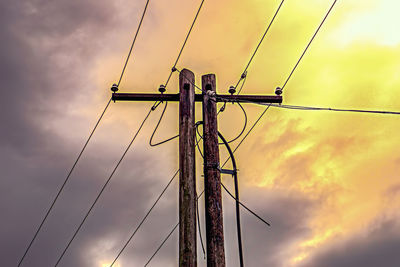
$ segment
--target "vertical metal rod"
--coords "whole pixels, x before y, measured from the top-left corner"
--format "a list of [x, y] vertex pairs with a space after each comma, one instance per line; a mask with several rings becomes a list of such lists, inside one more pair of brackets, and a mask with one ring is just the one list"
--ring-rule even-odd
[[214, 74], [210, 74], [202, 76], [202, 89], [205, 94], [203, 100], [203, 119], [204, 125], [203, 129], [204, 163], [205, 195], [206, 228], [207, 250], [207, 267], [225, 267], [224, 237], [223, 230], [223, 218], [222, 207], [221, 186], [220, 173], [217, 168], [219, 167], [219, 158], [217, 118], [216, 98], [212, 95], [216, 93], [216, 80]]
[[180, 170], [179, 193], [179, 266], [184, 267], [197, 267], [197, 251], [196, 247], [197, 243], [196, 233], [196, 189], [195, 166], [195, 87], [194, 89], [195, 80], [193, 72], [185, 69], [181, 71], [179, 78], [180, 95], [179, 110], [179, 166]]

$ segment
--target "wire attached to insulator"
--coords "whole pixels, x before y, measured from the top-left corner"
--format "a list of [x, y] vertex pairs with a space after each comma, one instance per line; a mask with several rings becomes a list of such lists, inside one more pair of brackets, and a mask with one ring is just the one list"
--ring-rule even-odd
[[[152, 142], [155, 134], [161, 122], [167, 107], [168, 102], [165, 102], [165, 105], [160, 117], [159, 121], [158, 121], [154, 130], [149, 141], [149, 145], [153, 147], [156, 146], [166, 143], [180, 136], [179, 135], [179, 134], [165, 140], [154, 144]], [[160, 102], [156, 105], [151, 108], [153, 109], [151, 110], [155, 110], [161, 102]], [[154, 109], [152, 108], [154, 107]]]

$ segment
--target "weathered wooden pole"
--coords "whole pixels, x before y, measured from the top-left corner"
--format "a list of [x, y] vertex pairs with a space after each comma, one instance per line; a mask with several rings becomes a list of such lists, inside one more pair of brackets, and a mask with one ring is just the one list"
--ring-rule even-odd
[[217, 168], [219, 163], [218, 136], [216, 102], [237, 102], [274, 103], [282, 103], [282, 97], [278, 95], [239, 95], [235, 94], [215, 96], [216, 90], [215, 74], [211, 74], [202, 76], [202, 88], [203, 94], [194, 94], [195, 75], [190, 71], [185, 69], [180, 72], [179, 81], [180, 93], [176, 94], [124, 93], [112, 93], [112, 101], [179, 101], [179, 160], [180, 174], [179, 197], [179, 266], [188, 267], [197, 266], [196, 231], [196, 191], [195, 168], [195, 102], [203, 102], [204, 160], [205, 194], [207, 253], [207, 267], [225, 267], [225, 261], [222, 206], [220, 173]]
[[202, 89], [205, 94], [203, 98], [203, 142], [204, 158], [205, 200], [206, 226], [207, 252], [207, 267], [225, 267], [224, 237], [223, 230], [223, 221], [220, 172], [218, 171], [219, 163], [218, 133], [217, 122], [217, 115], [216, 100], [214, 96], [216, 92], [216, 81], [214, 73], [202, 76]]
[[196, 232], [196, 189], [195, 166], [195, 87], [194, 89], [195, 80], [193, 72], [183, 68], [180, 74], [179, 79], [180, 94], [179, 95], [179, 166], [180, 170], [179, 191], [179, 266], [184, 267], [197, 267]]

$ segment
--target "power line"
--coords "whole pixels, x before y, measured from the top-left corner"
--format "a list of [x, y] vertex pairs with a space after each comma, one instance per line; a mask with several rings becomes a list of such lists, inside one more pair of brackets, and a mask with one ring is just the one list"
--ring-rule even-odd
[[218, 130], [218, 136], [220, 137], [229, 153], [232, 163], [233, 171], [233, 175], [235, 187], [235, 191], [236, 209], [236, 215], [237, 233], [238, 247], [239, 253], [239, 257], [240, 267], [244, 267], [244, 261], [242, 245], [241, 230], [240, 214], [239, 197], [239, 187], [237, 173], [236, 161], [233, 153], [229, 145], [229, 144], [220, 132]]
[[[268, 110], [269, 109], [271, 105], [269, 104], [254, 123], [250, 129], [246, 134], [235, 148], [233, 151], [234, 154], [236, 151], [248, 136], [258, 123]], [[222, 167], [226, 165], [226, 164], [230, 158], [231, 157], [228, 157], [222, 166]]]
[[204, 0], [202, 0], [202, 1], [198, 9], [194, 19], [188, 32], [185, 39], [183, 44], [179, 53], [168, 77], [166, 82], [165, 82], [164, 86], [167, 87], [173, 72], [176, 70], [176, 66], [179, 60], [185, 46], [194, 26], [200, 12], [204, 2]]
[[[199, 132], [198, 130], [198, 126], [203, 122], [197, 122], [195, 125], [196, 135], [195, 133], [196, 146], [198, 150], [199, 153], [204, 160], [204, 156], [203, 153], [202, 153], [200, 148], [199, 143], [203, 138]], [[201, 136], [200, 137], [200, 139], [197, 139], [197, 135]]]
[[[237, 103], [243, 112], [244, 116], [244, 124], [242, 129], [240, 133], [234, 138], [229, 141], [227, 141], [228, 144], [233, 142], [240, 138], [244, 132], [247, 126], [247, 114], [245, 110], [242, 105], [238, 102]], [[224, 144], [222, 143], [224, 142], [220, 143], [218, 144]]]
[[117, 85], [118, 88], [120, 84], [124, 74], [129, 60], [132, 53], [133, 49], [135, 43], [140, 29], [145, 15], [147, 10], [148, 5], [150, 1], [151, 0], [147, 0], [145, 7], [136, 32], [133, 40], [128, 54], [123, 68]]
[[137, 232], [149, 215], [157, 204], [158, 202], [164, 194], [167, 189], [175, 178], [179, 172], [179, 169], [178, 169], [165, 187], [154, 203], [144, 217], [131, 235], [126, 242], [114, 260], [110, 266], [111, 267], [113, 266], [125, 249]]
[[284, 84], [281, 89], [283, 90], [288, 82], [305, 54], [322, 26], [329, 15], [331, 11], [335, 5], [337, 1], [338, 0], [335, 0], [326, 14], [316, 31], [306, 47], [296, 64], [292, 70], [290, 74], [287, 78]]
[[240, 201], [236, 198], [235, 197], [225, 186], [221, 181], [221, 184], [224, 189], [230, 196], [232, 198], [236, 201], [244, 208], [249, 212], [255, 216], [257, 218], [268, 226], [271, 226], [270, 223], [269, 223], [262, 218], [257, 214], [254, 212]]
[[[319, 30], [322, 26], [328, 16], [333, 8], [337, 1], [338, 0], [335, 0], [325, 16], [311, 40], [304, 51], [297, 63], [291, 72], [283, 87], [281, 88], [283, 89], [292, 75], [294, 71], [297, 67], [311, 43], [314, 39]], [[266, 109], [260, 114], [259, 118], [258, 118], [250, 129], [245, 136], [237, 146], [234, 150], [233, 152], [235, 152], [247, 137], [251, 132], [264, 115], [271, 106], [271, 104], [264, 104], [262, 105], [267, 105]], [[229, 158], [224, 162], [223, 166], [228, 162]], [[245, 101], [240, 101], [243, 102]]]
[[[243, 81], [238, 92], [238, 94], [241, 92], [246, 82], [247, 78], [247, 71], [243, 73], [241, 77], [239, 81], [239, 83], [241, 79]], [[241, 78], [243, 77], [244, 75], [244, 78]], [[235, 88], [236, 90], [236, 87]]]
[[[276, 17], [279, 12], [281, 7], [283, 4], [285, 0], [282, 0], [279, 6], [269, 24], [263, 35], [256, 48], [246, 66], [242, 74], [241, 78], [240, 78], [235, 86], [235, 90], [236, 89], [242, 79], [244, 79], [243, 74], [245, 74], [251, 63], [260, 46], [269, 30]], [[242, 89], [243, 88], [241, 88], [238, 93], [239, 94]]]
[[169, 233], [159, 246], [147, 262], [144, 266], [145, 267], [147, 266], [156, 255], [163, 246], [165, 243], [174, 232], [179, 225], [179, 221]]
[[[71, 175], [88, 144], [91, 138], [109, 106], [111, 99], [110, 99], [91, 133], [73, 165], [71, 169], [59, 190], [51, 205], [46, 214], [35, 233], [33, 237], [23, 255], [18, 264], [20, 267], [22, 263], [30, 249], [41, 229], [47, 219], [57, 200], [69, 179]], [[120, 84], [124, 74], [135, 43], [140, 29], [150, 0], [147, 0], [141, 19], [136, 32], [131, 46], [126, 60], [119, 79], [117, 88]]]
[[[244, 125], [240, 133], [234, 138], [229, 141], [228, 142], [227, 140], [228, 144], [233, 142], [240, 138], [244, 132], [247, 126], [247, 120], [248, 122], [247, 114], [245, 110], [241, 104], [237, 101], [231, 103], [237, 103], [243, 112], [244, 116]], [[199, 134], [200, 139], [203, 139], [203, 137], [199, 131], [198, 128], [199, 125], [204, 124], [202, 123], [204, 122], [200, 121], [196, 123], [196, 131], [198, 136]], [[219, 111], [217, 115], [225, 110], [225, 109], [226, 101]], [[217, 143], [220, 145], [225, 144], [222, 142]], [[200, 154], [202, 154], [201, 151]], [[197, 139], [197, 136], [196, 137]]]
[[[254, 123], [250, 129], [235, 148], [232, 153], [234, 154], [236, 151], [247, 137], [248, 137], [251, 132], [255, 127], [268, 110], [270, 108], [270, 104], [260, 115], [259, 117]], [[156, 251], [151, 257], [149, 261], [147, 262], [145, 266], [150, 262], [162, 247], [168, 239], [176, 229], [178, 227], [179, 223], [172, 229], [172, 230], [168, 235], [163, 241]], [[229, 156], [221, 167], [222, 168], [224, 167], [230, 158], [230, 156]], [[200, 197], [203, 193], [204, 191], [198, 196]]]
[[[69, 241], [67, 245], [58, 259], [55, 265], [55, 267], [59, 264], [68, 249], [75, 238], [94, 207], [97, 202], [105, 189], [112, 178], [117, 169], [127, 153], [131, 146], [134, 141], [138, 135], [153, 109], [151, 108], [145, 117], [137, 131], [118, 162], [107, 180], [100, 191], [89, 209], [78, 227]], [[155, 105], [154, 103], [153, 108]]]
[[161, 122], [167, 107], [168, 102], [166, 100], [164, 108], [159, 119], [153, 132], [149, 141], [149, 145], [154, 147], [165, 143], [170, 141], [180, 136], [179, 135], [179, 134], [165, 140], [157, 143], [155, 144], [152, 143], [153, 138]]
[[[148, 216], [157, 204], [167, 189], [171, 183], [175, 178], [179, 172], [180, 169], [178, 169], [168, 183], [154, 203], [137, 227], [128, 239], [127, 241], [117, 255], [110, 267], [112, 267], [115, 263], [126, 248], [134, 236], [147, 218]], [[199, 141], [197, 141], [196, 144], [197, 146]], [[201, 196], [202, 192], [200, 195]]]
[[201, 228], [200, 219], [199, 207], [198, 200], [199, 198], [196, 192], [196, 210], [197, 218], [197, 222], [199, 233], [199, 237], [201, 244], [204, 260], [206, 259], [206, 254], [204, 245], [203, 240]]
[[[169, 233], [159, 246], [144, 266], [145, 267], [147, 266], [156, 255], [166, 242], [169, 238], [174, 232], [179, 225], [179, 221]], [[201, 194], [197, 196], [197, 200], [203, 195], [204, 191], [204, 190], [200, 193]]]
[[195, 87], [195, 89], [197, 89], [204, 93], [202, 89], [203, 88], [201, 88], [194, 83], [189, 79], [188, 80], [187, 76], [178, 69], [175, 70], [177, 71], [184, 76], [185, 79]]
[[33, 237], [25, 251], [23, 255], [18, 264], [18, 267], [22, 264], [26, 256], [38, 235], [42, 228], [49, 215], [60, 195], [69, 179], [71, 175], [82, 155], [92, 137], [98, 126], [103, 117], [111, 102], [111, 98], [106, 105], [106, 106], [101, 114], [89, 136], [79, 154], [62, 185], [58, 191], [55, 197], [40, 224]]
[[[202, 1], [197, 11], [193, 21], [187, 34], [183, 44], [181, 48], [173, 66], [165, 83], [165, 84], [160, 86], [160, 90], [162, 88], [164, 92], [166, 88], [167, 87], [170, 80], [173, 72], [177, 71], [181, 73], [176, 67], [177, 64], [179, 60], [186, 45], [188, 39], [197, 20], [199, 14], [204, 3], [204, 0], [202, 0]], [[154, 135], [162, 119], [167, 106], [167, 102], [162, 113], [159, 121], [151, 137], [150, 142], [149, 141], [150, 146], [155, 146], [163, 144], [176, 138], [180, 136], [178, 135], [174, 136], [168, 139], [153, 145], [151, 142]]]
[[[400, 115], [400, 112], [396, 111], [392, 111], [374, 110], [353, 109], [341, 109], [339, 108], [321, 107], [299, 106], [297, 105], [279, 105], [271, 104], [272, 107], [280, 108], [297, 110], [316, 111], [328, 111], [345, 112], [366, 113], [379, 114], [396, 115]], [[263, 105], [267, 105], [262, 103], [260, 104]], [[261, 103], [253, 103], [255, 104], [259, 104]]]

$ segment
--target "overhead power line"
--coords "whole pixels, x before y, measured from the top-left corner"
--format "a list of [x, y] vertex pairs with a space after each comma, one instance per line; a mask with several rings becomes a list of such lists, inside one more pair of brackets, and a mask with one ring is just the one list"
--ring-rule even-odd
[[[111, 102], [111, 97], [106, 106], [92, 131], [74, 163], [62, 185], [56, 195], [50, 207], [46, 213], [34, 235], [23, 255], [18, 264], [18, 267], [22, 264], [26, 256], [38, 235], [42, 228], [50, 213], [64, 188], [77, 164], [80, 159], [90, 140], [98, 126], [103, 117]], [[117, 87], [119, 86], [123, 77], [126, 68], [130, 57], [132, 53], [133, 49], [135, 43], [147, 9], [150, 0], [147, 0], [141, 19], [136, 32], [126, 60], [119, 79]]]
[[236, 214], [237, 236], [238, 244], [239, 258], [239, 262], [241, 267], [244, 267], [244, 259], [242, 245], [241, 230], [240, 211], [239, 188], [236, 161], [234, 155], [228, 143], [221, 133], [218, 130], [218, 136], [223, 142], [229, 154], [230, 158], [232, 162], [233, 171], [233, 175], [235, 187], [235, 195], [234, 199], [236, 200]]
[[[243, 113], [244, 117], [244, 124], [242, 129], [240, 133], [234, 138], [227, 142], [229, 144], [235, 141], [240, 138], [243, 134], [247, 126], [248, 118], [247, 119], [247, 114], [245, 110], [238, 100], [234, 102], [231, 103], [237, 103], [238, 105], [241, 109]], [[198, 136], [199, 134], [200, 139], [203, 139], [203, 137], [199, 131], [199, 125], [203, 124], [201, 121], [196, 123], [196, 131]], [[217, 115], [225, 110], [226, 102], [224, 104], [219, 111]], [[225, 144], [223, 142], [219, 142], [219, 145]], [[201, 155], [202, 155], [201, 151], [199, 151]], [[197, 136], [196, 137], [197, 139]]]
[[294, 72], [310, 46], [313, 41], [324, 23], [335, 5], [337, 1], [338, 0], [335, 0], [326, 14], [316, 31], [307, 45], [305, 49], [300, 57], [289, 75], [286, 80], [284, 84], [281, 89], [282, 90], [283, 90], [292, 76]]
[[[173, 73], [173, 72], [178, 71], [180, 74], [180, 72], [176, 67], [177, 64], [180, 58], [185, 47], [189, 37], [196, 22], [199, 14], [204, 3], [204, 0], [202, 0], [202, 1], [198, 9], [191, 25], [185, 39], [176, 59], [174, 64], [165, 83], [165, 84], [160, 86], [160, 90], [161, 90], [165, 91], [166, 87], [167, 87]], [[157, 129], [159, 125], [160, 124], [164, 114], [167, 107], [167, 101], [166, 103], [162, 113], [161, 114], [160, 118], [152, 135], [149, 142], [150, 146], [157, 146], [163, 144], [172, 140], [178, 137], [180, 135], [176, 135], [163, 141], [159, 142], [155, 144], [152, 144], [152, 140]]]
[[[263, 35], [256, 48], [246, 66], [240, 78], [235, 86], [235, 90], [236, 89], [242, 79], [244, 79], [246, 76], [247, 69], [248, 69], [252, 61], [258, 50], [264, 39], [269, 31], [269, 30], [278, 14], [285, 0], [282, 0], [274, 15], [269, 24]], [[238, 91], [238, 95], [240, 93], [243, 87]]]
[[[254, 123], [250, 129], [246, 134], [235, 148], [233, 151], [234, 154], [240, 146], [253, 130], [258, 123], [268, 110], [269, 109], [271, 105], [269, 104]], [[226, 165], [230, 158], [230, 155], [226, 160], [222, 166], [222, 167]]]
[[200, 214], [199, 209], [199, 204], [198, 200], [199, 198], [196, 192], [196, 210], [197, 222], [199, 234], [199, 237], [203, 254], [204, 261], [206, 258], [206, 253], [204, 245], [202, 233], [201, 228]]
[[203, 92], [202, 88], [201, 88], [194, 83], [189, 79], [188, 80], [187, 76], [178, 69], [175, 70], [177, 71], [184, 76], [187, 81], [195, 87], [195, 89], [196, 89], [204, 93], [206, 92]]
[[179, 172], [179, 169], [178, 169], [169, 181], [167, 185], [165, 186], [160, 195], [159, 195], [154, 203], [148, 211], [144, 217], [136, 228], [126, 242], [110, 266], [111, 267], [113, 266], [123, 252], [134, 236], [145, 221], [154, 208], [157, 204], [168, 188]]
[[164, 85], [165, 87], [166, 88], [169, 82], [173, 72], [176, 70], [176, 66], [186, 45], [188, 39], [196, 22], [197, 19], [203, 5], [204, 1], [205, 0], [202, 0], [202, 1], [198, 9], [193, 21], [187, 34], [183, 44], [177, 57], [169, 75]]
[[43, 226], [53, 208], [59, 197], [65, 186], [70, 178], [72, 173], [81, 157], [87, 146], [98, 126], [103, 117], [111, 102], [111, 98], [110, 98], [94, 127], [85, 143], [68, 174], [63, 183], [59, 189], [55, 197], [41, 222], [34, 235], [18, 264], [18, 267], [22, 264], [26, 256], [37, 237]]
[[[178, 222], [165, 238], [156, 250], [149, 259], [144, 266], [145, 267], [147, 266], [160, 250], [169, 238], [172, 235], [179, 225], [179, 222]], [[197, 196], [197, 200], [203, 195], [204, 191], [204, 190]]]
[[[249, 135], [258, 123], [268, 110], [270, 106], [268, 106], [260, 115], [259, 117], [254, 123], [250, 129], [246, 134], [235, 148], [232, 153], [234, 154], [244, 141]], [[147, 262], [145, 266], [147, 266], [149, 263], [159, 251], [169, 238], [176, 229], [178, 227], [179, 223], [178, 223], [167, 236], [160, 245], [155, 252], [151, 257], [149, 261]], [[230, 156], [229, 156], [221, 167], [222, 168], [224, 167], [229, 160], [230, 158]], [[204, 191], [198, 196], [199, 198], [203, 193]], [[199, 149], [199, 151], [201, 155], [201, 151]], [[197, 143], [196, 146], [198, 143], [197, 141]]]
[[[180, 170], [181, 169], [178, 169], [170, 180], [169, 182], [157, 198], [156, 200], [137, 227], [135, 229], [131, 235], [123, 246], [114, 260], [110, 266], [111, 267], [113, 266], [123, 252], [131, 241], [132, 239], [143, 224], [144, 222], [157, 204], [167, 189], [178, 174]], [[198, 145], [198, 141], [197, 141], [195, 145]], [[200, 197], [202, 193], [198, 196]]]
[[139, 32], [144, 18], [147, 10], [148, 5], [150, 1], [151, 0], [147, 0], [145, 7], [143, 12], [137, 29], [134, 37], [128, 54], [124, 65], [117, 85], [118, 88], [120, 84], [126, 69], [128, 63], [131, 55]]
[[[134, 141], [140, 132], [144, 124], [153, 110], [153, 108], [151, 108], [145, 117], [141, 124], [139, 128], [136, 132], [134, 136], [125, 150], [123, 154], [106, 181], [96, 197], [94, 201], [85, 215], [83, 219], [75, 231], [73, 235], [64, 249], [62, 253], [54, 266], [57, 267], [60, 262], [73, 241], [79, 232], [89, 215], [94, 207], [107, 186], [124, 158]], [[152, 106], [154, 107], [156, 103]]]
[[[321, 107], [300, 106], [298, 105], [279, 105], [271, 104], [272, 107], [280, 108], [297, 110], [316, 111], [328, 111], [345, 112], [366, 113], [378, 114], [395, 115], [400, 115], [400, 111], [394, 111], [374, 110], [354, 109], [343, 109], [339, 108]], [[262, 105], [268, 105], [266, 104], [261, 104]], [[254, 103], [256, 104], [260, 104], [260, 103]]]
[[168, 103], [166, 100], [164, 108], [162, 112], [154, 130], [151, 136], [149, 141], [149, 145], [154, 147], [165, 143], [170, 141], [180, 136], [179, 135], [179, 134], [169, 138], [163, 141], [159, 142], [155, 144], [152, 143], [153, 138], [161, 122], [167, 107]]
[[179, 225], [179, 222], [178, 222], [165, 238], [156, 250], [149, 259], [144, 266], [144, 267], [148, 266], [148, 265], [151, 261], [156, 255], [166, 242], [169, 238], [172, 235]]
[[222, 182], [221, 184], [224, 189], [230, 196], [232, 198], [236, 201], [244, 208], [253, 215], [257, 218], [262, 222], [268, 226], [271, 226], [270, 223], [269, 223], [262, 218], [256, 213], [249, 208], [236, 198], [235, 197], [225, 186]]

